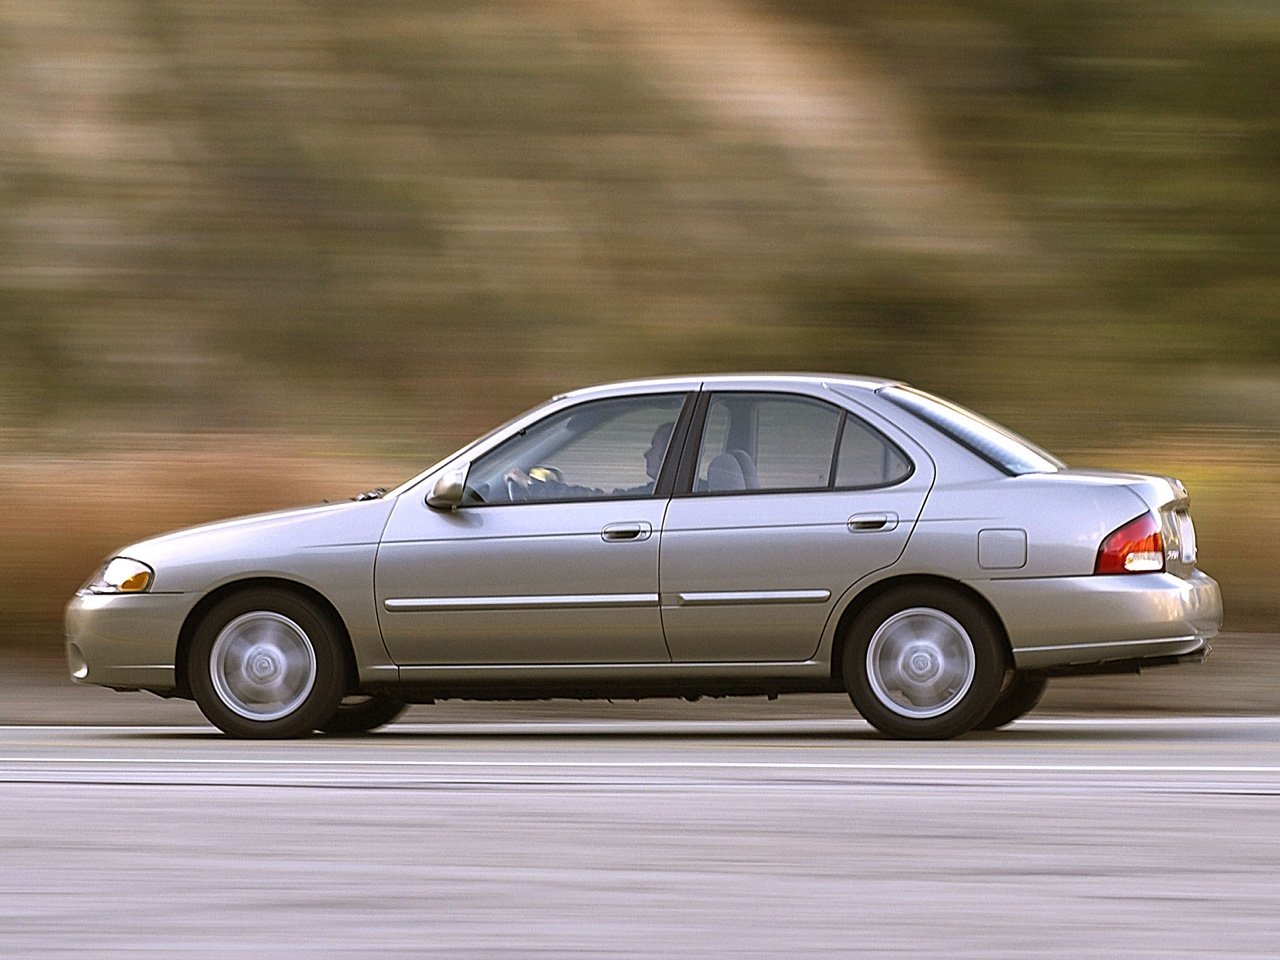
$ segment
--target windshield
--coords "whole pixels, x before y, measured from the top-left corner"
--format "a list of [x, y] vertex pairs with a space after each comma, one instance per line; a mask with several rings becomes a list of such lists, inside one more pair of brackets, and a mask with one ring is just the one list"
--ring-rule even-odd
[[1064, 462], [1009, 430], [963, 407], [927, 393], [906, 386], [892, 386], [883, 389], [880, 394], [913, 414], [1009, 474], [1016, 475], [1031, 473], [1055, 472], [1066, 467]]

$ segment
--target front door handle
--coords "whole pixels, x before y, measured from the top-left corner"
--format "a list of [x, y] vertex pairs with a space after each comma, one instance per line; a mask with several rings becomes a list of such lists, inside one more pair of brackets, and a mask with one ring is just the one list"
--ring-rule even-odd
[[639, 522], [623, 522], [606, 525], [601, 532], [602, 539], [607, 542], [636, 541], [648, 540], [652, 533], [652, 525], [647, 522], [641, 521]]
[[853, 533], [866, 532], [891, 531], [897, 527], [899, 518], [897, 514], [892, 512], [857, 514], [850, 517], [847, 524], [848, 530]]

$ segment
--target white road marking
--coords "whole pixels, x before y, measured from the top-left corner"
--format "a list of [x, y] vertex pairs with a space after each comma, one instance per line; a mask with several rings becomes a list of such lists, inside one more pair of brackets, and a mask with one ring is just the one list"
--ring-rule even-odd
[[1015, 721], [1014, 726], [1023, 727], [1047, 726], [1110, 727], [1147, 727], [1154, 726], [1193, 727], [1209, 725], [1257, 725], [1280, 724], [1280, 715], [1251, 716], [1206, 715], [1202, 716], [1179, 715], [1166, 717], [1154, 716], [1102, 717], [1029, 717]]
[[983, 772], [1104, 773], [1280, 773], [1280, 764], [1233, 765], [1229, 764], [1041, 763], [999, 763], [868, 761], [571, 760], [513, 760], [497, 758], [490, 760], [438, 759], [291, 758], [167, 757], [100, 757], [0, 756], [0, 764], [113, 766], [128, 765], [179, 767], [244, 767], [441, 769], [446, 768], [574, 769], [729, 770]]
[[[775, 730], [781, 733], [839, 731], [849, 729], [870, 730], [870, 725], [858, 718], [768, 719], [723, 720], [710, 718], [703, 720], [644, 718], [623, 720], [490, 720], [460, 721], [456, 720], [399, 722], [383, 729], [403, 733], [463, 732], [481, 734], [493, 732], [522, 731], [623, 732], [648, 733], [659, 727], [662, 732], [703, 733], [710, 735], [728, 729]], [[1280, 715], [1226, 716], [1222, 715], [1178, 716], [1077, 717], [1031, 717], [1015, 721], [1010, 728], [1025, 729], [1066, 727], [1092, 728], [1147, 729], [1154, 727], [1195, 728], [1211, 726], [1255, 726], [1280, 725]], [[211, 725], [114, 724], [0, 724], [0, 731], [65, 732], [94, 732], [172, 734], [215, 733]]]
[[171, 735], [214, 732], [214, 728], [210, 725], [192, 726], [89, 724], [82, 725], [62, 724], [0, 724], [0, 733], [7, 731], [30, 732], [80, 732], [172, 734]]
[[[0, 725], [0, 736], [8, 735], [6, 755], [0, 755], [0, 780], [24, 776], [45, 777], [131, 775], [170, 777], [222, 777], [237, 769], [256, 777], [273, 770], [284, 778], [411, 774], [429, 777], [535, 775], [559, 771], [562, 776], [584, 777], [594, 772], [611, 778], [624, 772], [773, 773], [780, 775], [855, 776], [859, 774], [1013, 776], [1099, 776], [1111, 784], [1118, 777], [1154, 777], [1153, 783], [1181, 777], [1248, 778], [1271, 784], [1280, 773], [1280, 761], [1242, 762], [1127, 762], [1121, 750], [1107, 756], [1047, 761], [1030, 756], [1024, 761], [963, 759], [972, 746], [999, 746], [998, 737], [934, 747], [948, 752], [944, 759], [885, 758], [885, 751], [918, 748], [886, 740], [851, 742], [841, 751], [863, 755], [812, 759], [795, 758], [788, 741], [825, 733], [869, 732], [871, 728], [862, 719], [788, 720], [747, 720], [493, 721], [395, 724], [391, 734], [358, 740], [317, 738], [292, 745], [256, 745], [253, 750], [271, 750], [271, 755], [243, 756], [238, 742], [223, 738], [210, 726]], [[700, 759], [693, 753], [682, 758], [650, 757], [531, 757], [526, 750], [514, 756], [460, 757], [445, 755], [405, 756], [405, 747], [432, 748], [431, 735], [459, 737], [481, 744], [498, 738], [599, 737], [611, 748], [609, 735], [639, 735], [643, 738], [697, 737], [701, 745], [714, 750], [716, 737], [760, 734], [759, 748], [787, 753], [776, 759]], [[1183, 731], [1199, 728], [1266, 728], [1280, 725], [1280, 717], [1149, 717], [1028, 718], [1015, 725], [1024, 730], [1171, 730]], [[165, 737], [200, 733], [216, 754], [179, 757], [146, 752], [131, 736]], [[1034, 741], [1009, 740], [1008, 750], [1019, 752]], [[63, 735], [59, 743], [42, 742], [49, 733]], [[353, 748], [384, 756], [352, 756]], [[419, 745], [404, 734], [428, 737]], [[630, 748], [633, 741], [625, 736], [621, 742]]]

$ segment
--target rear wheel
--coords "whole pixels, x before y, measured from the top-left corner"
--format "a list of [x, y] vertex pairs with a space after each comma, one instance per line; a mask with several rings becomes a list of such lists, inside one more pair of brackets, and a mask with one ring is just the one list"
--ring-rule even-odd
[[1029, 674], [1019, 671], [1014, 676], [1009, 686], [1004, 689], [990, 711], [977, 725], [976, 729], [985, 730], [993, 730], [1006, 725], [1030, 712], [1040, 701], [1047, 687], [1048, 679], [1045, 675]]
[[196, 628], [189, 653], [188, 673], [192, 694], [203, 714], [219, 729], [232, 736], [260, 739], [296, 737], [310, 732], [337, 712], [345, 684], [342, 644], [329, 620], [307, 601], [283, 591], [256, 589], [230, 596], [214, 606]]
[[842, 670], [846, 686], [855, 706], [866, 720], [888, 736], [905, 739], [947, 739], [971, 730], [990, 712], [999, 695], [1008, 659], [1003, 638], [987, 612], [976, 602], [961, 594], [937, 587], [919, 587], [896, 591], [875, 599], [856, 617], [843, 652]]
[[405, 702], [380, 694], [345, 697], [341, 702], [334, 716], [318, 728], [323, 732], [336, 735], [364, 733], [389, 723], [402, 714], [409, 706]]

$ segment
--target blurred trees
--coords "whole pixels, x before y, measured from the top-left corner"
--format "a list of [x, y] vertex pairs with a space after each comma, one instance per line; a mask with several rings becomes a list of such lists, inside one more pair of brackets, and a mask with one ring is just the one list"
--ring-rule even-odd
[[[755, 0], [751, 3], [628, 5], [380, 0], [356, 6], [309, 0], [209, 5], [188, 0], [52, 0], [6, 6], [0, 54], [4, 223], [0, 228], [1, 424], [25, 428], [67, 423], [186, 430], [256, 426], [368, 435], [371, 421], [392, 436], [445, 397], [459, 437], [562, 385], [699, 367], [815, 367], [905, 375], [1051, 432], [1059, 444], [1074, 439], [1035, 409], [1045, 399], [1141, 418], [1164, 418], [1170, 383], [1198, 385], [1179, 400], [1179, 419], [1234, 417], [1232, 370], [1273, 370], [1279, 357], [1280, 12], [1263, 3], [941, 0], [924, 3]], [[820, 140], [858, 140], [859, 127], [838, 114], [857, 99], [879, 103], [874, 156]], [[1128, 384], [1123, 398], [1093, 389], [1120, 374]], [[888, 177], [896, 162], [916, 181]]]

